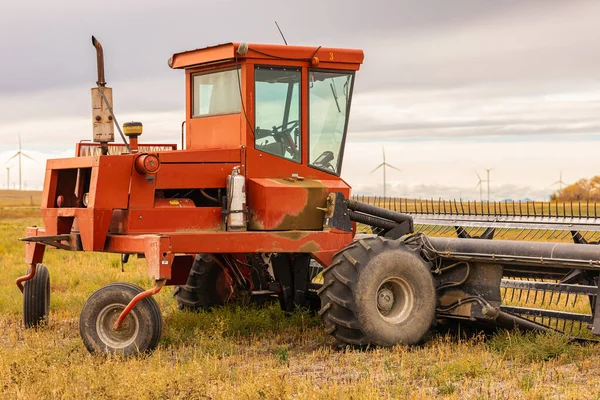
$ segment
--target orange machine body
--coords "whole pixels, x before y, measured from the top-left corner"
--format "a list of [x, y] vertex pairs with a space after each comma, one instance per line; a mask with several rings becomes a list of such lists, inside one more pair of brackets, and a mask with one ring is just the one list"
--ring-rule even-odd
[[[185, 70], [186, 94], [186, 114], [185, 149], [177, 150], [175, 145], [139, 145], [139, 152], [127, 152], [123, 145], [112, 144], [108, 156], [80, 150], [85, 143], [78, 144], [77, 157], [48, 160], [42, 202], [44, 229], [30, 228], [28, 233], [33, 236], [57, 236], [56, 243], [68, 243], [74, 250], [97, 251], [146, 255], [152, 279], [168, 279], [175, 283], [176, 258], [198, 253], [308, 253], [324, 265], [330, 265], [333, 254], [352, 241], [353, 233], [324, 226], [324, 211], [328, 194], [335, 191], [350, 196], [350, 186], [339, 177], [344, 141], [337, 156], [338, 169], [317, 168], [309, 162], [310, 140], [309, 90], [314, 84], [313, 72], [335, 71], [354, 74], [363, 60], [363, 51], [329, 48], [230, 43], [176, 54], [169, 61], [170, 67]], [[274, 154], [257, 145], [255, 115], [255, 72], [262, 68], [283, 71], [291, 69], [297, 71], [299, 92], [294, 95], [299, 102], [295, 143], [291, 144], [287, 151], [294, 154], [293, 159]], [[194, 77], [214, 72], [239, 71], [231, 93], [237, 93], [240, 107], [232, 112], [202, 116], [195, 115], [195, 101], [204, 101], [195, 91]], [[236, 165], [246, 180], [247, 231], [228, 232], [223, 212], [224, 206], [215, 201], [227, 190], [227, 179]], [[348, 115], [352, 87], [343, 87], [343, 93], [331, 86], [338, 107], [345, 96]], [[39, 248], [40, 242], [29, 242], [27, 254], [29, 263], [41, 262]]]

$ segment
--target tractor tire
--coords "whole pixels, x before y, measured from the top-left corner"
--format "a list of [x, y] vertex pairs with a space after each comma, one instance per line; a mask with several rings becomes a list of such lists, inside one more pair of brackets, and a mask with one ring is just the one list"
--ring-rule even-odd
[[324, 271], [324, 283], [319, 292], [321, 300], [321, 309], [319, 313], [324, 320], [327, 332], [335, 337], [337, 346], [349, 346], [363, 348], [369, 345], [388, 347], [400, 344], [412, 345], [421, 342], [433, 323], [435, 316], [437, 297], [430, 266], [420, 256], [400, 242], [379, 237], [358, 240], [335, 255], [331, 266]]
[[141, 300], [130, 312], [119, 329], [115, 330], [112, 327], [120, 314], [127, 305], [135, 296], [144, 290], [138, 286], [127, 283], [112, 283], [102, 287], [93, 293], [84, 304], [80, 317], [79, 329], [83, 342], [90, 353], [100, 353], [121, 354], [128, 356], [133, 354], [149, 352], [156, 348], [160, 339], [162, 331], [162, 320], [160, 310], [154, 298], [150, 297]]
[[24, 283], [23, 294], [23, 312], [24, 324], [26, 328], [32, 328], [47, 324], [49, 315], [50, 295], [50, 279], [49, 272], [46, 266], [38, 264], [33, 278]]
[[209, 255], [203, 254], [197, 254], [193, 263], [185, 286], [178, 286], [173, 290], [180, 310], [190, 310], [194, 311], [207, 310], [211, 308], [224, 305], [227, 299], [226, 294], [219, 292], [219, 281], [223, 273], [221, 268]]

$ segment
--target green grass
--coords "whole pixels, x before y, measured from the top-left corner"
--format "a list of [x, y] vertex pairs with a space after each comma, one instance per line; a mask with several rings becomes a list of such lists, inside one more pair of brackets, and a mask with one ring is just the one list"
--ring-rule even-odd
[[600, 394], [600, 347], [596, 345], [583, 346], [567, 342], [563, 336], [501, 333], [487, 340], [480, 336], [466, 339], [436, 334], [423, 346], [357, 351], [335, 349], [331, 338], [324, 333], [319, 318], [303, 311], [285, 315], [276, 305], [262, 309], [230, 306], [210, 312], [196, 313], [178, 311], [170, 289], [166, 288], [156, 296], [163, 314], [164, 329], [159, 348], [152, 354], [125, 359], [118, 356], [107, 357], [88, 354], [79, 337], [78, 318], [81, 307], [90, 294], [104, 284], [116, 281], [127, 281], [146, 287], [150, 285], [143, 260], [131, 259], [122, 273], [118, 255], [67, 252], [49, 250], [45, 259], [51, 273], [52, 291], [50, 324], [38, 330], [25, 330], [21, 321], [22, 298], [13, 280], [26, 270], [23, 260], [24, 245], [15, 239], [23, 235], [26, 225], [40, 224], [39, 213], [33, 209], [0, 213], [0, 397], [4, 399], [88, 398], [113, 399], [147, 398], [156, 399], [199, 398], [255, 399], [426, 398], [474, 399], [491, 398], [597, 398]]

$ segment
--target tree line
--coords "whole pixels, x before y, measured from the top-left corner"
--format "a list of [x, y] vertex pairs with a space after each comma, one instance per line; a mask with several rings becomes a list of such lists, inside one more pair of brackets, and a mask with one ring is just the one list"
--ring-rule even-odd
[[588, 179], [582, 179], [557, 191], [551, 195], [551, 200], [556, 201], [582, 201], [580, 200], [589, 201], [600, 201], [600, 176], [595, 176]]

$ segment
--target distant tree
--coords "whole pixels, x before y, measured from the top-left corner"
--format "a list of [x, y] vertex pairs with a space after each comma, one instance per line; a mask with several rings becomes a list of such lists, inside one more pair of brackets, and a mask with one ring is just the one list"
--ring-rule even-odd
[[596, 201], [600, 201], [600, 176], [595, 176], [589, 179], [582, 179], [557, 191], [550, 196], [551, 200], [558, 201], [579, 201], [583, 200]]

